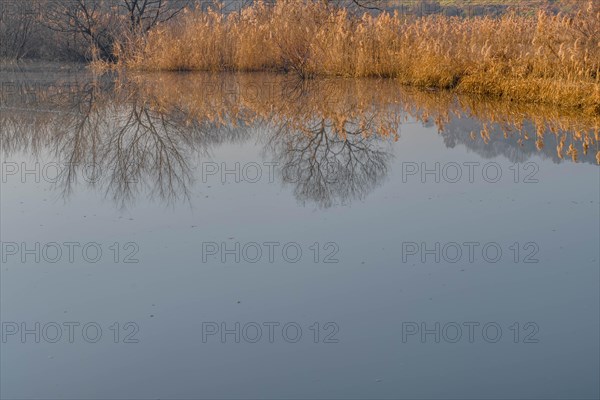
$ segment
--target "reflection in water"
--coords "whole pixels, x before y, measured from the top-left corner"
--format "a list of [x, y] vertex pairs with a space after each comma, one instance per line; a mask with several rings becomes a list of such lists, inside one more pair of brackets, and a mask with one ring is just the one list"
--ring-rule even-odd
[[358, 122], [346, 121], [341, 131], [336, 128], [333, 122], [322, 117], [303, 128], [306, 132], [299, 133], [290, 129], [287, 124], [283, 124], [271, 138], [270, 148], [282, 167], [282, 176], [285, 183], [295, 184], [294, 196], [301, 201], [314, 201], [324, 206], [331, 206], [335, 199], [342, 203], [347, 199], [363, 199], [385, 175], [387, 162], [391, 153], [380, 146], [383, 142], [379, 139], [368, 136], [369, 122], [362, 126]]
[[363, 198], [385, 178], [392, 155], [392, 143], [398, 140], [404, 122], [417, 121], [425, 125], [436, 125], [448, 148], [461, 143], [486, 158], [502, 155], [514, 162], [522, 162], [536, 152], [559, 162], [566, 159], [576, 162], [600, 163], [598, 120], [538, 106], [517, 106], [510, 103], [456, 96], [443, 92], [426, 92], [402, 88], [390, 81], [337, 79], [300, 81], [274, 75], [149, 74], [126, 76], [107, 75], [95, 77], [85, 72], [58, 75], [47, 79], [21, 72], [2, 72], [2, 81], [13, 83], [3, 86], [0, 122], [3, 153], [7, 160], [16, 152], [51, 155], [56, 163], [67, 165], [56, 184], [66, 197], [76, 184], [87, 184], [100, 189], [122, 206], [132, 202], [141, 192], [169, 203], [188, 199], [194, 163], [210, 155], [210, 149], [222, 143], [244, 142], [259, 131], [258, 140], [263, 144], [265, 156], [278, 163], [280, 182], [293, 186], [296, 199], [325, 207]]

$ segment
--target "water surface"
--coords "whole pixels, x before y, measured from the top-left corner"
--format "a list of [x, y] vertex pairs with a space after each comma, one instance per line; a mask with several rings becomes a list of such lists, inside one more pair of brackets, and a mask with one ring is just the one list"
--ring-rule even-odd
[[[2, 222], [1, 315], [4, 332], [1, 355], [1, 396], [9, 398], [597, 398], [599, 394], [599, 216], [598, 120], [558, 110], [403, 88], [390, 81], [329, 79], [299, 82], [288, 77], [263, 74], [111, 74], [97, 76], [79, 67], [31, 66], [3, 69], [0, 123], [2, 148], [1, 218]], [[40, 322], [39, 344], [34, 333], [20, 335]], [[64, 334], [53, 344], [55, 323]], [[96, 325], [103, 333], [94, 342]], [[68, 242], [76, 248], [70, 260]], [[83, 325], [94, 325], [84, 336]]]

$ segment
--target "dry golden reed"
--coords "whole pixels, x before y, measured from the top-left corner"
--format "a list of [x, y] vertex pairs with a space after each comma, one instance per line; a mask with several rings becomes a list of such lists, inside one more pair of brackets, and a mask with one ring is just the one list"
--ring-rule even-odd
[[544, 103], [583, 110], [588, 113], [600, 114], [600, 2], [581, 3], [579, 13], [566, 15], [551, 15], [541, 10], [536, 16], [507, 14], [499, 18], [486, 17], [468, 18], [433, 16], [419, 18], [387, 13], [358, 16], [320, 1], [304, 0], [278, 0], [274, 5], [258, 2], [235, 13], [224, 15], [217, 10], [188, 10], [175, 22], [155, 28], [147, 38], [129, 41], [118, 46], [116, 51], [122, 65], [129, 69], [148, 70], [269, 71], [295, 72], [301, 76], [393, 77], [405, 84], [435, 88], [452, 88], [459, 92], [477, 93], [522, 102]]

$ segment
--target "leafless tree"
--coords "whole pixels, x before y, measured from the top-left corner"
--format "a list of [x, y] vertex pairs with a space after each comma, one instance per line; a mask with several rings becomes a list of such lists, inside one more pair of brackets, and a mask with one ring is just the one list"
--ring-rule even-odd
[[176, 0], [172, 1], [166, 0], [121, 0], [120, 7], [125, 9], [127, 18], [129, 22], [129, 30], [134, 31], [141, 30], [146, 32], [159, 23], [165, 22], [173, 18], [191, 4], [190, 0]]
[[338, 7], [344, 7], [353, 11], [363, 11], [361, 12], [369, 11], [373, 12], [374, 11], [379, 12], [384, 10], [386, 1], [382, 0], [322, 0], [326, 3]]
[[132, 35], [143, 35], [156, 25], [170, 20], [182, 11], [190, 4], [191, 0], [49, 0], [42, 20], [45, 25], [52, 30], [70, 36], [74, 39], [83, 43], [88, 52], [82, 55], [84, 59], [94, 57], [111, 61], [115, 61], [114, 46], [116, 42]]
[[0, 58], [19, 59], [32, 55], [31, 53], [34, 49], [33, 42], [37, 39], [36, 35], [37, 31], [35, 10], [34, 3], [29, 1], [0, 1]]
[[84, 58], [89, 58], [94, 55], [104, 59], [113, 59], [114, 30], [117, 22], [115, 16], [111, 11], [111, 5], [109, 0], [49, 0], [42, 21], [44, 25], [53, 31], [61, 33], [65, 37], [71, 37], [81, 45], [89, 53], [80, 55]]

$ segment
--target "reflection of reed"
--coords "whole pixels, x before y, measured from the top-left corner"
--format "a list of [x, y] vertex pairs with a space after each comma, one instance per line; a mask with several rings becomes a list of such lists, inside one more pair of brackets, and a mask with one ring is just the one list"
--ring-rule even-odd
[[533, 140], [538, 150], [542, 150], [549, 135], [558, 143], [556, 153], [559, 158], [567, 156], [576, 162], [579, 154], [595, 154], [600, 158], [598, 147], [600, 118], [571, 113], [549, 106], [511, 103], [470, 96], [455, 96], [446, 92], [426, 92], [404, 88], [389, 82], [377, 80], [351, 80], [337, 79], [306, 81], [291, 80], [274, 75], [229, 75], [225, 81], [222, 75], [193, 75], [195, 79], [189, 79], [189, 75], [168, 74], [164, 75], [140, 75], [131, 79], [144, 95], [156, 100], [161, 109], [166, 111], [180, 107], [192, 118], [221, 124], [241, 121], [252, 123], [257, 120], [268, 120], [277, 125], [284, 125], [291, 131], [310, 135], [314, 121], [327, 121], [333, 133], [343, 138], [349, 126], [356, 126], [361, 135], [396, 138], [402, 120], [415, 119], [423, 123], [434, 122], [442, 135], [451, 119], [473, 118], [481, 122], [479, 129], [469, 132], [471, 139], [481, 138], [486, 144], [493, 132], [511, 140], [518, 146]]
[[[168, 202], [187, 197], [191, 174], [190, 161], [195, 155], [204, 154], [216, 144], [247, 139], [250, 126], [260, 126], [268, 133], [262, 138], [266, 151], [272, 154], [282, 167], [281, 180], [292, 185], [298, 200], [315, 202], [322, 206], [364, 197], [385, 177], [390, 156], [389, 142], [397, 140], [404, 120], [413, 119], [425, 124], [436, 124], [447, 145], [460, 141], [483, 154], [492, 142], [501, 140], [517, 153], [543, 152], [558, 160], [566, 158], [600, 163], [598, 147], [598, 119], [538, 106], [519, 106], [468, 97], [456, 97], [444, 92], [423, 92], [404, 89], [388, 81], [340, 79], [297, 81], [285, 77], [261, 74], [221, 75], [199, 74], [144, 74], [132, 76], [105, 76], [92, 79], [79, 77], [74, 81], [55, 84], [32, 99], [18, 92], [2, 93], [2, 107], [11, 112], [1, 112], [0, 119], [2, 150], [7, 155], [20, 151], [31, 153], [51, 152], [58, 162], [68, 164], [59, 184], [65, 195], [71, 191], [74, 183], [81, 182], [81, 166], [93, 165], [100, 169], [101, 179], [90, 184], [99, 186], [118, 203], [125, 204], [133, 200], [138, 193], [145, 191]], [[37, 112], [18, 111], [26, 109], [45, 110]]]

